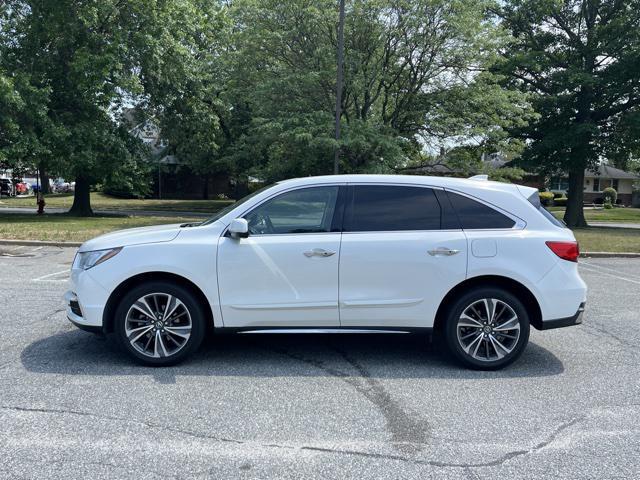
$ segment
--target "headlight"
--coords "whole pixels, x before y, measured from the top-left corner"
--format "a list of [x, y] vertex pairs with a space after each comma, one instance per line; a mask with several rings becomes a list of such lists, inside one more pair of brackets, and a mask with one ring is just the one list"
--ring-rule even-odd
[[77, 254], [74, 260], [73, 268], [87, 270], [115, 256], [121, 251], [123, 247], [117, 247], [117, 248], [102, 250], [83, 252]]

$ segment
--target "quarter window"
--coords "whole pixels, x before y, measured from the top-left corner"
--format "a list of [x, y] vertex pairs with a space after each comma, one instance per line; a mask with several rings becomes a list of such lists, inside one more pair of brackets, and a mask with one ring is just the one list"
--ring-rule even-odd
[[397, 231], [420, 230], [439, 230], [441, 225], [441, 208], [432, 190], [428, 188], [403, 186], [365, 185], [353, 186], [353, 199], [346, 220], [345, 231]]
[[307, 233], [321, 233], [330, 231], [337, 200], [339, 186], [325, 186], [300, 189], [284, 193], [260, 205], [245, 216], [249, 226], [250, 234], [284, 234]]
[[456, 194], [451, 192], [447, 192], [454, 209], [457, 213], [462, 229], [492, 229], [511, 228], [515, 225], [515, 221], [490, 207], [462, 195]]

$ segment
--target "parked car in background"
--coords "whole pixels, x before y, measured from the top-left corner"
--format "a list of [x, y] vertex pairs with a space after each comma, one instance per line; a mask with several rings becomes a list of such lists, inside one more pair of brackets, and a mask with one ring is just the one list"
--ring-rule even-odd
[[15, 196], [16, 192], [15, 187], [10, 179], [1, 178], [3, 179], [0, 179], [0, 196], [5, 196], [10, 197]]
[[519, 358], [528, 342], [530, 326], [542, 330], [580, 324], [586, 300], [586, 286], [577, 271], [578, 245], [572, 232], [542, 207], [536, 188], [487, 181], [485, 176], [466, 180], [442, 177], [363, 175], [346, 175], [288, 180], [256, 192], [201, 223], [148, 227], [111, 233], [83, 243], [72, 264], [72, 289], [66, 293], [67, 317], [80, 328], [114, 333], [123, 348], [135, 359], [147, 365], [171, 365], [198, 349], [207, 328], [247, 333], [302, 332], [437, 332], [453, 357], [469, 368], [499, 369]]
[[23, 182], [19, 182], [15, 184], [16, 195], [26, 195], [30, 193], [30, 189], [31, 185], [29, 183]]
[[52, 182], [52, 192], [57, 193], [70, 193], [74, 192], [75, 188], [75, 182], [66, 182], [63, 178], [59, 178]]

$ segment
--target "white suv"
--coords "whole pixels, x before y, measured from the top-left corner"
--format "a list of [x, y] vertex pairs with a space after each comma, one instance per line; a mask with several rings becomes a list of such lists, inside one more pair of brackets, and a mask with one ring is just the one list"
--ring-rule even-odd
[[453, 356], [469, 368], [496, 369], [515, 361], [528, 343], [530, 324], [539, 330], [580, 324], [586, 297], [586, 287], [577, 270], [578, 246], [572, 233], [540, 206], [537, 189], [488, 181], [483, 176], [467, 179], [409, 176], [349, 175], [286, 180], [250, 195], [202, 223], [139, 228], [107, 234], [82, 244], [72, 266], [72, 290], [65, 294], [68, 318], [80, 328], [115, 334], [124, 349], [145, 365], [169, 365], [180, 361], [198, 348], [208, 328], [241, 332], [341, 332], [420, 331], [438, 333]]

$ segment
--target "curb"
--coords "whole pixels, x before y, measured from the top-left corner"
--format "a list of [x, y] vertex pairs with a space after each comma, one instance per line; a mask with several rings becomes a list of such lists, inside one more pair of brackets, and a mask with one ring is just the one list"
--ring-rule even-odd
[[579, 257], [594, 258], [640, 258], [640, 253], [632, 252], [581, 252]]
[[68, 247], [78, 247], [83, 243], [81, 242], [50, 241], [28, 240], [18, 240], [0, 239], [0, 245], [27, 246], [45, 246]]

